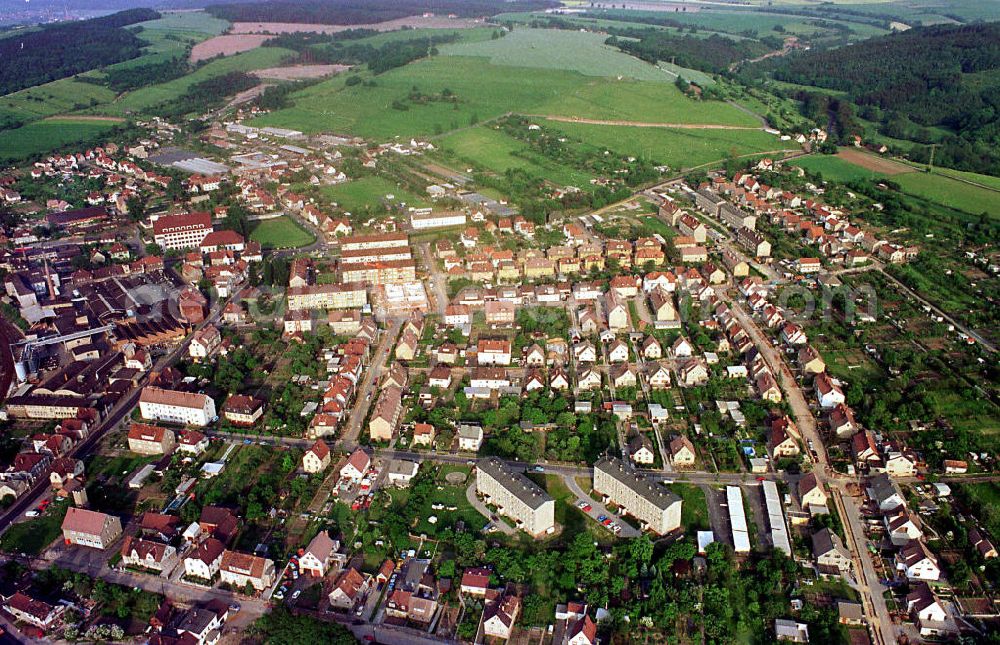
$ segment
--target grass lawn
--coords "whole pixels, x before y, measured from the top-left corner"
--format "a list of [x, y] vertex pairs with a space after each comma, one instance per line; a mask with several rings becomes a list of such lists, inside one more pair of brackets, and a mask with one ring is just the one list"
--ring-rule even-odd
[[260, 243], [264, 248], [297, 248], [309, 245], [315, 241], [315, 237], [299, 225], [288, 216], [282, 216], [278, 218], [260, 221], [253, 229], [250, 236], [252, 240]]
[[1, 134], [3, 143], [0, 147], [0, 161], [20, 159], [74, 143], [89, 141], [114, 127], [115, 123], [109, 122], [72, 120], [71, 118], [37, 121], [17, 129], [5, 131]]
[[440, 141], [441, 148], [469, 164], [486, 168], [498, 174], [502, 174], [511, 168], [519, 168], [558, 184], [567, 185], [575, 185], [582, 188], [589, 185], [590, 175], [531, 152], [528, 146], [489, 126], [485, 125], [474, 128], [466, 129], [447, 136]]
[[644, 216], [639, 219], [645, 226], [668, 241], [677, 236], [677, 232], [671, 227], [658, 218], [653, 216]]
[[61, 526], [69, 505], [67, 501], [52, 504], [42, 516], [12, 525], [0, 538], [0, 549], [8, 553], [25, 553], [31, 555], [36, 555], [40, 553], [50, 544], [61, 536]]
[[1000, 177], [956, 170], [945, 168], [935, 167], [933, 173], [955, 178], [961, 179], [982, 185], [1000, 191]]
[[891, 179], [898, 183], [906, 193], [971, 214], [976, 215], [986, 212], [993, 218], [1000, 218], [1000, 192], [970, 185], [938, 174], [918, 173], [909, 173], [895, 176]]
[[627, 155], [645, 158], [675, 168], [689, 168], [722, 160], [727, 155], [737, 156], [758, 153], [797, 149], [798, 145], [793, 142], [782, 142], [776, 137], [760, 130], [728, 130], [649, 128], [622, 126], [599, 125], [546, 121], [546, 127], [562, 132], [571, 137], [595, 146]]
[[158, 456], [146, 456], [130, 453], [125, 453], [112, 457], [102, 455], [95, 455], [87, 465], [87, 472], [92, 476], [103, 475], [109, 478], [120, 478], [130, 475], [144, 465], [158, 460]]
[[831, 155], [812, 155], [791, 161], [790, 165], [798, 166], [810, 172], [821, 174], [824, 180], [835, 182], [845, 182], [868, 179], [883, 179], [884, 175], [861, 167], [841, 158]]
[[836, 377], [850, 381], [858, 379], [865, 381], [884, 378], [884, 373], [879, 366], [875, 363], [860, 349], [833, 350], [823, 349], [821, 343], [816, 343], [820, 348], [829, 372]]
[[704, 493], [699, 487], [693, 484], [677, 483], [667, 486], [682, 498], [682, 524], [686, 532], [690, 532], [698, 530], [706, 530], [710, 528], [707, 504]]
[[320, 189], [324, 197], [336, 202], [344, 209], [352, 212], [361, 210], [364, 206], [373, 206], [381, 202], [388, 195], [393, 195], [393, 202], [404, 202], [409, 206], [420, 207], [431, 206], [430, 202], [426, 199], [414, 194], [384, 178], [379, 176], [368, 176], [332, 186], [325, 186]]

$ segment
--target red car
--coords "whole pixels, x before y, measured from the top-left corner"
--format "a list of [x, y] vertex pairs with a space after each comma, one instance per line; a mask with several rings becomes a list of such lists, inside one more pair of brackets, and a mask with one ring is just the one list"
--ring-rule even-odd
[[585, 512], [589, 512], [592, 510], [592, 506], [588, 504], [581, 508]]
[[605, 526], [609, 526], [612, 522], [613, 521], [609, 518], [607, 518], [601, 523]]

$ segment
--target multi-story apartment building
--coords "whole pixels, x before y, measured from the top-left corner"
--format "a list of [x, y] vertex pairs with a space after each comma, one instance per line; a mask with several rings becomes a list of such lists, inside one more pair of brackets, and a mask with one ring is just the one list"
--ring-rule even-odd
[[386, 261], [407, 260], [412, 259], [411, 247], [407, 246], [397, 246], [377, 249], [368, 249], [346, 250], [342, 251], [340, 258], [341, 262], [345, 264], [379, 262]]
[[410, 282], [416, 280], [416, 266], [414, 260], [401, 260], [355, 263], [342, 262], [340, 266], [342, 283], [357, 282], [363, 282], [376, 285]]
[[163, 250], [178, 250], [192, 248], [200, 248], [201, 243], [207, 235], [213, 231], [210, 212], [196, 212], [194, 213], [160, 216], [153, 224], [154, 240]]
[[407, 233], [390, 233], [388, 234], [364, 235], [350, 236], [342, 238], [339, 245], [342, 252], [347, 251], [365, 250], [396, 247], [409, 245]]
[[513, 469], [495, 457], [480, 460], [477, 464], [476, 484], [477, 492], [485, 497], [488, 503], [496, 505], [499, 513], [514, 520], [519, 528], [536, 537], [552, 531], [554, 527], [554, 500], [548, 493], [525, 476], [523, 472]]
[[737, 230], [737, 240], [740, 244], [757, 258], [765, 258], [770, 257], [771, 251], [771, 245], [760, 232], [746, 227]]
[[176, 444], [176, 439], [173, 432], [161, 427], [138, 423], [132, 423], [129, 430], [128, 437], [129, 449], [133, 452], [146, 455], [163, 454], [170, 452]]
[[216, 419], [215, 401], [207, 395], [169, 390], [151, 386], [143, 387], [139, 404], [141, 413], [144, 419], [148, 419], [184, 425], [207, 426]]
[[594, 490], [603, 495], [606, 501], [610, 501], [623, 508], [627, 513], [640, 520], [643, 526], [658, 534], [666, 534], [680, 528], [682, 501], [680, 497], [658, 483], [652, 481], [628, 467], [618, 458], [603, 458], [594, 464]]
[[367, 304], [367, 289], [365, 284], [357, 282], [348, 282], [341, 284], [309, 285], [307, 286], [291, 287], [287, 290], [288, 310], [323, 309], [341, 309], [360, 308]]
[[369, 421], [369, 432], [372, 440], [390, 441], [395, 433], [402, 410], [402, 390], [395, 385], [384, 389], [379, 397], [374, 411]]

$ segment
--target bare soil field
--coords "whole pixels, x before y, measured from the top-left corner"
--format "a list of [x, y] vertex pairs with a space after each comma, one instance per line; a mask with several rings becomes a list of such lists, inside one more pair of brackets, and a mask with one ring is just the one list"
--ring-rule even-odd
[[836, 156], [841, 158], [848, 162], [866, 169], [888, 175], [894, 175], [915, 172], [915, 169], [905, 164], [902, 164], [892, 160], [879, 157], [861, 150], [850, 148], [843, 148], [838, 152]]
[[327, 76], [334, 75], [350, 69], [351, 66], [347, 65], [329, 64], [331, 65], [304, 65], [284, 67], [279, 67], [256, 70], [253, 74], [262, 79], [287, 80], [294, 80], [320, 78]]
[[224, 56], [235, 54], [255, 49], [270, 38], [270, 36], [261, 34], [239, 34], [237, 35], [222, 35], [211, 38], [195, 45], [191, 50], [190, 61], [195, 62], [212, 58], [220, 54]]
[[304, 23], [238, 22], [233, 24], [230, 30], [230, 34], [274, 34], [304, 32], [319, 33], [335, 33], [352, 29], [368, 29], [380, 31], [394, 31], [404, 27], [441, 29], [454, 28], [467, 28], [483, 26], [484, 21], [457, 18], [413, 16], [385, 22], [369, 24], [343, 25], [314, 24]]

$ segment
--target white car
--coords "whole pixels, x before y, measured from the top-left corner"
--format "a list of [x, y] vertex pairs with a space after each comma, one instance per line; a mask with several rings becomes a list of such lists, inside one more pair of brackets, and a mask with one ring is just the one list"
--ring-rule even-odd
[[25, 513], [25, 517], [33, 518], [37, 517], [41, 516], [40, 515], [39, 511], [33, 509], [31, 510], [30, 510]]

